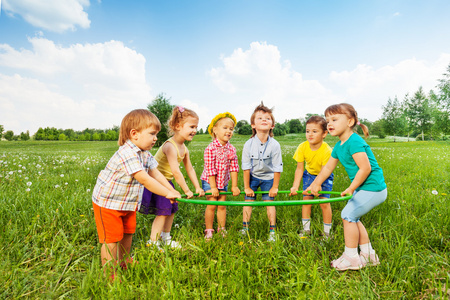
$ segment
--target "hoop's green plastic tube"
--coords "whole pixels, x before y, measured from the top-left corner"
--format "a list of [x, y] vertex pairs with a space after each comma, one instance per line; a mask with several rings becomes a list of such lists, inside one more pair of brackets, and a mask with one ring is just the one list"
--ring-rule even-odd
[[[304, 205], [308, 205], [335, 202], [349, 200], [353, 195], [349, 195], [347, 196], [327, 199], [305, 200], [295, 200], [265, 201], [255, 201], [251, 202], [247, 201], [219, 201], [192, 199], [177, 199], [178, 202], [195, 204], [206, 205], [234, 206], [281, 206]], [[338, 192], [328, 191], [324, 192], [320, 191], [319, 194], [328, 194], [339, 195], [342, 193]], [[221, 192], [218, 194], [225, 195], [232, 195], [232, 192]], [[255, 194], [263, 194], [269, 192], [256, 191]], [[277, 193], [285, 194], [291, 191], [280, 191]], [[206, 193], [206, 195], [211, 195], [211, 193]], [[186, 195], [182, 195], [182, 197], [186, 197]], [[299, 194], [303, 191], [298, 191]], [[198, 196], [198, 193], [193, 195]], [[245, 194], [243, 191], [241, 194]]]

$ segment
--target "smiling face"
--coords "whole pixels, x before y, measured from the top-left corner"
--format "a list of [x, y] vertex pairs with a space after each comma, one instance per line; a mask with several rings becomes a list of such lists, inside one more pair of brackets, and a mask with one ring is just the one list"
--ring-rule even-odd
[[155, 144], [157, 140], [157, 135], [159, 131], [153, 126], [147, 128], [140, 131], [133, 129], [130, 131], [131, 140], [136, 146], [142, 150], [150, 150]]
[[323, 130], [321, 125], [316, 123], [308, 123], [306, 126], [306, 137], [311, 146], [315, 146], [320, 145], [323, 141], [327, 134], [327, 133], [328, 132]]
[[351, 135], [352, 131], [352, 127], [355, 120], [348, 118], [348, 116], [344, 114], [331, 114], [333, 115], [328, 115], [326, 116], [328, 132], [333, 136], [344, 137]]
[[176, 134], [180, 135], [181, 138], [186, 141], [191, 141], [196, 134], [197, 133], [198, 123], [199, 122], [198, 118], [191, 117], [189, 116], [183, 124], [179, 124], [176, 126], [175, 133]]
[[217, 122], [213, 128], [213, 133], [215, 138], [217, 138], [219, 142], [223, 145], [225, 145], [230, 140], [233, 135], [234, 125], [235, 127], [234, 121], [229, 118], [222, 118]]
[[274, 123], [270, 113], [262, 111], [257, 111], [255, 114], [254, 119], [251, 125], [252, 128], [256, 130], [256, 132], [268, 132], [272, 129], [274, 128]]

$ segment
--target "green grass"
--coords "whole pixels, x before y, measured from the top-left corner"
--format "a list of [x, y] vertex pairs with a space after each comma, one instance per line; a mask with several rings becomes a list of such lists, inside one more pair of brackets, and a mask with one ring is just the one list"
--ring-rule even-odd
[[[333, 203], [333, 240], [324, 243], [318, 236], [321, 230], [321, 212], [318, 206], [313, 207], [313, 229], [317, 235], [305, 240], [298, 238], [301, 220], [301, 206], [277, 207], [277, 224], [281, 239], [275, 243], [267, 243], [268, 223], [265, 208], [255, 208], [252, 217], [249, 238], [241, 238], [238, 233], [242, 223], [242, 207], [227, 207], [227, 227], [229, 234], [226, 238], [216, 237], [209, 243], [203, 240], [204, 206], [180, 203], [180, 211], [176, 215], [172, 236], [184, 245], [184, 250], [160, 253], [144, 245], [149, 237], [152, 217], [138, 214], [136, 231], [133, 244], [133, 254], [140, 263], [119, 275], [121, 282], [108, 283], [103, 276], [99, 256], [100, 250], [92, 211], [91, 196], [96, 178], [118, 146], [116, 142], [0, 142], [0, 200], [1, 228], [0, 241], [2, 257], [0, 261], [0, 298], [99, 298], [132, 299], [136, 298], [211, 299], [370, 299], [374, 298], [397, 299], [447, 299], [450, 295], [449, 279], [450, 275], [449, 259], [450, 221], [449, 207], [450, 144], [445, 142], [421, 142], [397, 143], [370, 138], [369, 143], [383, 169], [388, 187], [388, 200], [362, 218], [368, 230], [373, 244], [382, 262], [381, 266], [340, 273], [329, 268], [330, 261], [340, 255], [344, 246], [340, 212], [346, 202]], [[291, 186], [296, 165], [292, 158], [294, 151], [305, 135], [288, 135], [277, 139], [282, 146], [284, 166], [280, 186], [280, 190], [288, 190]], [[204, 135], [195, 137], [189, 146], [194, 166], [199, 177], [202, 170], [203, 150], [211, 140]], [[335, 191], [344, 190], [350, 183], [341, 165], [335, 172]], [[232, 142], [240, 153], [248, 136], [234, 136]], [[327, 136], [327, 142], [333, 146], [337, 139]], [[278, 199], [288, 199], [288, 195], [280, 195]], [[243, 188], [241, 175], [238, 187]]]

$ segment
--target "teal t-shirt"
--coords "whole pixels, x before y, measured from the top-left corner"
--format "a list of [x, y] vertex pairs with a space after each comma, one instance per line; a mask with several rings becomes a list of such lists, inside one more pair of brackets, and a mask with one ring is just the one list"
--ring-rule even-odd
[[353, 181], [359, 169], [352, 156], [354, 153], [364, 152], [367, 154], [371, 167], [371, 172], [367, 178], [356, 190], [377, 191], [382, 191], [387, 187], [384, 179], [383, 172], [376, 160], [374, 155], [366, 141], [354, 132], [349, 138], [342, 145], [340, 141], [335, 145], [331, 155], [334, 158], [339, 160], [344, 167], [351, 181]]

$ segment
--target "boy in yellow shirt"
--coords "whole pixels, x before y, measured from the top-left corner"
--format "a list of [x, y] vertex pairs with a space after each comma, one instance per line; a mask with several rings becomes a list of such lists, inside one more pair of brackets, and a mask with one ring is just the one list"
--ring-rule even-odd
[[[327, 143], [323, 141], [328, 133], [326, 120], [322, 117], [318, 116], [311, 116], [306, 123], [306, 136], [307, 140], [299, 145], [293, 157], [297, 162], [294, 181], [290, 191], [290, 196], [297, 195], [300, 183], [303, 177], [303, 191], [312, 183], [323, 167], [328, 161], [331, 155], [332, 149]], [[319, 205], [322, 209], [324, 228], [324, 238], [329, 239], [332, 223], [332, 212], [330, 203], [324, 203]], [[306, 237], [311, 235], [311, 226], [310, 218], [312, 205], [302, 205], [302, 219], [303, 229], [300, 234], [300, 237]], [[332, 191], [334, 175], [332, 174], [322, 183], [322, 191]], [[310, 200], [315, 197], [303, 195], [303, 200]], [[328, 194], [321, 194], [320, 198], [325, 199], [331, 196]]]

